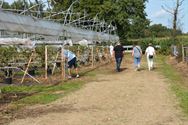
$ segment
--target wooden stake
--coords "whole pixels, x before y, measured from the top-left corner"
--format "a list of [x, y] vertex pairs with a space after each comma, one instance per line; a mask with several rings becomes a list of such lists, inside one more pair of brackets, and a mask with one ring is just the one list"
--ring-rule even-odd
[[91, 52], [92, 50], [91, 55], [92, 53], [91, 57], [92, 55], [92, 69], [94, 66], [94, 49], [92, 45], [92, 49]]
[[185, 55], [183, 43], [182, 45], [182, 61], [185, 62]]
[[28, 64], [25, 71], [24, 70], [24, 74], [22, 78], [21, 83], [22, 84], [28, 71], [28, 69], [32, 60], [33, 54], [34, 56], [34, 51], [32, 51], [30, 58], [28, 62]]
[[59, 55], [59, 51], [58, 50], [56, 57], [55, 58], [55, 62], [53, 66], [52, 73], [53, 76], [55, 69], [56, 65], [56, 61], [57, 61]]
[[64, 56], [64, 49], [65, 48], [61, 47], [61, 71], [62, 71], [61, 75], [63, 80], [65, 80], [65, 69], [64, 64], [65, 66], [64, 61], [65, 63]]
[[48, 62], [47, 64], [48, 57], [47, 44], [45, 47], [45, 79], [49, 78], [48, 77], [47, 71], [48, 67]]
[[80, 46], [78, 46], [77, 53], [77, 57], [80, 58]]

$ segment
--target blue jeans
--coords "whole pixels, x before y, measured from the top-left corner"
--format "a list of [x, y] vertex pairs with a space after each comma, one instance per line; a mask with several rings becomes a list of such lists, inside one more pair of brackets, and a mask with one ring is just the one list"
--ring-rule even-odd
[[122, 59], [122, 57], [118, 57], [120, 58], [116, 58], [116, 71], [120, 72], [120, 67]]
[[140, 67], [140, 63], [141, 59], [140, 57], [134, 57], [134, 63], [135, 67], [139, 68]]

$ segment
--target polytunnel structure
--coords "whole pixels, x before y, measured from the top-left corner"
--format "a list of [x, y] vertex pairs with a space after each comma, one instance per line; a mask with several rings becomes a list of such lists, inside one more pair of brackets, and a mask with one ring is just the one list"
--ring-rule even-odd
[[65, 25], [52, 21], [48, 21], [50, 20], [36, 18], [36, 17], [21, 15], [14, 13], [1, 10], [0, 11], [0, 33], [1, 31], [0, 37], [3, 38], [14, 38], [12, 37], [21, 38], [28, 38], [32, 40], [38, 40], [50, 41], [65, 40], [66, 37], [72, 39], [73, 43], [74, 44], [78, 43], [78, 41], [85, 39], [89, 41], [98, 41], [103, 42], [114, 41], [118, 41], [119, 37], [116, 35], [112, 35], [107, 33], [94, 31], [80, 28], [74, 27], [70, 25]]

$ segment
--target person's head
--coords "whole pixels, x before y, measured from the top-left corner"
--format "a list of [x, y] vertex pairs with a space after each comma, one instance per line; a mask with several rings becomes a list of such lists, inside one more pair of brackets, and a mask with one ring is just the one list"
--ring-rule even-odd
[[139, 44], [137, 43], [139, 42], [135, 41], [133, 42], [133, 46], [135, 46]]
[[152, 46], [152, 43], [147, 44], [150, 46]]

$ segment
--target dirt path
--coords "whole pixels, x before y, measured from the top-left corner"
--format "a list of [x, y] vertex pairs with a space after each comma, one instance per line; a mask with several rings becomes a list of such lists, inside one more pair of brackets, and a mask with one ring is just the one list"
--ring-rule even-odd
[[183, 116], [180, 109], [178, 107], [177, 101], [172, 93], [169, 89], [169, 85], [165, 83], [166, 79], [158, 73], [154, 71], [147, 71], [146, 69], [135, 73], [130, 63], [129, 65], [125, 64], [123, 67], [127, 69], [119, 73], [112, 73], [108, 75], [98, 75], [96, 82], [91, 82], [87, 84], [81, 89], [51, 104], [45, 106], [41, 106], [41, 108], [45, 108], [44, 113], [42, 113], [36, 117], [30, 117], [23, 119], [19, 119], [14, 121], [9, 125], [188, 125], [188, 122]]

